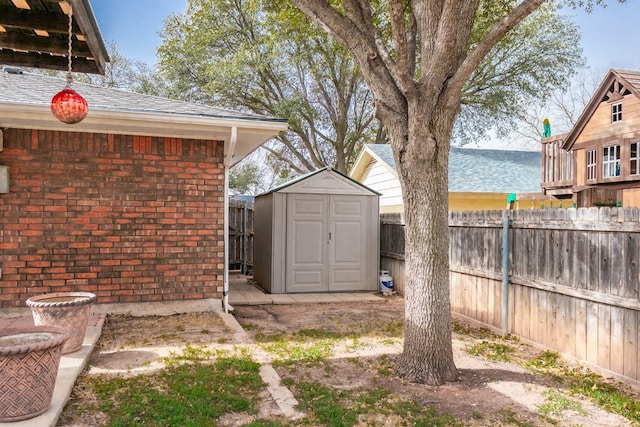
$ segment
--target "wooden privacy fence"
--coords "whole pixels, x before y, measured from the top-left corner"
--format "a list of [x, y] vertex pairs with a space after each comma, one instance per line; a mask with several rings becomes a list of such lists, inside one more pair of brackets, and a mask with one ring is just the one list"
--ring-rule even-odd
[[[502, 328], [502, 256], [504, 215], [509, 218], [508, 238], [509, 281], [508, 308], [508, 332], [524, 339], [577, 358], [603, 370], [632, 381], [640, 381], [640, 305], [639, 292], [640, 270], [640, 211], [635, 208], [581, 208], [567, 209], [464, 212], [453, 212], [449, 215], [451, 304], [452, 312], [495, 328]], [[381, 266], [394, 272], [394, 282], [401, 292], [404, 288], [403, 260], [404, 248], [398, 250], [400, 239], [391, 244], [398, 234], [403, 234], [402, 225], [383, 217], [381, 223]]]
[[252, 202], [235, 199], [229, 199], [229, 270], [240, 270], [243, 274], [247, 274], [253, 270], [253, 232], [254, 210]]

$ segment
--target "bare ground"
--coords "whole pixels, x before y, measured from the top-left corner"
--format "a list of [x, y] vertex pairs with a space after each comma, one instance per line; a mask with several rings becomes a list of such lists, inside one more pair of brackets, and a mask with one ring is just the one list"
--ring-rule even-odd
[[[469, 355], [466, 350], [480, 339], [454, 333], [454, 355], [459, 374], [457, 382], [436, 387], [409, 383], [393, 375], [393, 363], [402, 348], [403, 299], [391, 298], [379, 303], [360, 303], [242, 306], [236, 307], [235, 318], [245, 328], [246, 336], [227, 327], [218, 315], [207, 313], [141, 318], [121, 316], [109, 317], [87, 373], [110, 373], [131, 375], [162, 366], [158, 359], [187, 344], [221, 347], [248, 345], [274, 335], [284, 335], [302, 331], [318, 331], [346, 336], [339, 345], [333, 347], [333, 356], [319, 364], [300, 364], [277, 366], [279, 376], [297, 381], [318, 382], [333, 389], [341, 390], [382, 387], [399, 399], [408, 399], [450, 414], [466, 426], [499, 426], [516, 425], [551, 426], [633, 426], [630, 421], [600, 409], [586, 399], [571, 396], [555, 381], [546, 377], [533, 375], [516, 364], [489, 360]], [[83, 399], [92, 399], [77, 388], [58, 426], [102, 425], [105, 419], [99, 414], [78, 414]], [[545, 402], [545, 390], [553, 390], [579, 402], [582, 411], [565, 410], [550, 417], [541, 413], [538, 406]], [[402, 420], [374, 415], [360, 419], [360, 426], [396, 426]], [[278, 415], [279, 411], [270, 395], [264, 393], [260, 418]], [[241, 414], [232, 414], [219, 420], [219, 425], [238, 426], [251, 421], [252, 417]], [[538, 353], [537, 349], [515, 342], [516, 351], [525, 357]], [[347, 336], [360, 336], [355, 341]]]

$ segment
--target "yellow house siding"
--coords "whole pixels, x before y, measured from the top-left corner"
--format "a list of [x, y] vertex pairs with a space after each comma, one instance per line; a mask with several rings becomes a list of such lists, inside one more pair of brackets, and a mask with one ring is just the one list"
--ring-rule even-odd
[[501, 210], [506, 208], [508, 193], [502, 193], [449, 192], [449, 211], [461, 211], [484, 210]]

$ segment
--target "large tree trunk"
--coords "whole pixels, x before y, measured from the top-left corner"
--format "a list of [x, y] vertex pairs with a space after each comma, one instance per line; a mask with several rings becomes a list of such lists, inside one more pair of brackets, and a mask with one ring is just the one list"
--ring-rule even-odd
[[428, 116], [422, 107], [425, 103], [415, 102], [408, 105], [408, 113], [403, 119], [400, 115], [386, 123], [398, 168], [403, 193], [406, 241], [405, 267], [407, 280], [405, 292], [405, 324], [404, 349], [396, 368], [399, 375], [413, 382], [432, 384], [439, 384], [457, 380], [457, 371], [453, 360], [449, 287], [448, 180], [448, 161], [451, 129], [455, 115], [442, 109]]
[[[461, 95], [464, 85], [486, 55], [507, 32], [547, 0], [520, 0], [513, 3], [514, 7], [487, 32], [478, 43], [470, 48], [470, 37], [480, 0], [389, 0], [388, 14], [383, 14], [384, 30], [377, 26], [378, 19], [372, 15], [371, 2], [351, 0], [341, 2], [341, 10], [337, 10], [327, 0], [292, 0], [295, 5], [345, 44], [353, 54], [375, 99], [377, 117], [385, 126], [392, 146], [403, 193], [406, 228], [406, 272], [408, 278], [405, 299], [405, 345], [397, 369], [398, 373], [411, 381], [432, 384], [454, 381], [457, 375], [452, 352], [449, 290], [448, 187], [448, 159], [452, 127], [459, 111]], [[380, 36], [391, 23], [392, 48], [388, 47]]]

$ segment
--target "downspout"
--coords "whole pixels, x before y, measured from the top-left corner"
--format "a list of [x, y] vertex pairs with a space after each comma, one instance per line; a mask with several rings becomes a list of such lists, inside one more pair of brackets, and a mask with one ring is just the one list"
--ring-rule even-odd
[[509, 335], [508, 324], [508, 318], [509, 286], [509, 282], [511, 278], [509, 274], [509, 228], [511, 224], [511, 220], [509, 218], [509, 212], [505, 210], [503, 221], [503, 240], [502, 263], [503, 274], [502, 289], [502, 327], [503, 337], [507, 337]]
[[231, 134], [228, 146], [225, 146], [224, 171], [224, 222], [224, 264], [223, 287], [223, 296], [222, 303], [225, 313], [233, 311], [233, 307], [229, 305], [228, 299], [229, 297], [229, 170], [237, 141], [237, 127], [231, 127]]

